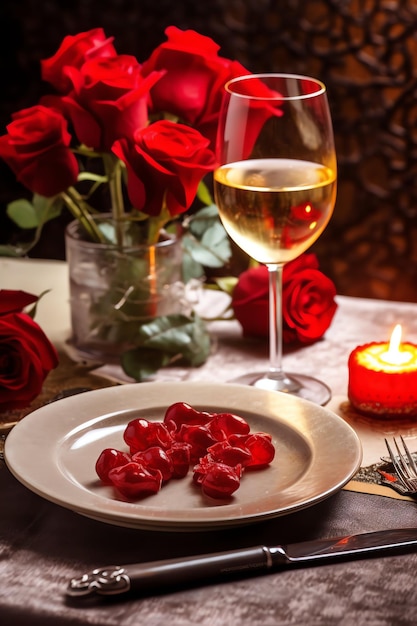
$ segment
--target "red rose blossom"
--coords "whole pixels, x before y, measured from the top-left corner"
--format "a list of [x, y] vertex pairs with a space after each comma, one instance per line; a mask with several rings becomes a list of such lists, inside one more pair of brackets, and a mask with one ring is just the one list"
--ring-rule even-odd
[[73, 85], [73, 91], [62, 99], [63, 106], [73, 125], [79, 142], [91, 148], [101, 151], [110, 151], [115, 139], [132, 136], [137, 129], [145, 127], [148, 123], [148, 112], [149, 90], [160, 77], [160, 73], [154, 72], [144, 79], [140, 73], [140, 65], [133, 56], [119, 55], [111, 58], [99, 58], [88, 61], [79, 69], [72, 67], [67, 69], [67, 73]]
[[266, 266], [262, 265], [257, 267], [251, 268], [241, 273], [232, 294], [232, 305], [235, 317], [240, 322], [245, 336], [269, 337], [269, 289], [268, 270]]
[[191, 124], [214, 144], [224, 85], [231, 78], [251, 73], [238, 62], [229, 60], [218, 55], [219, 47], [213, 40], [192, 30], [183, 31], [173, 25], [164, 30], [168, 40], [155, 49], [147, 61], [143, 62], [142, 73], [145, 77], [153, 71], [166, 70], [166, 74], [151, 88], [152, 111], [161, 112], [165, 111], [177, 116], [183, 121]]
[[38, 300], [38, 297], [36, 296], [20, 290], [0, 290], [0, 315], [15, 312], [20, 312], [27, 306], [34, 303]]
[[311, 253], [299, 257], [284, 267], [283, 284], [283, 319], [287, 343], [297, 340], [304, 343], [314, 342], [322, 337], [329, 326], [337, 309], [337, 305], [334, 299], [336, 295], [336, 288], [332, 281], [320, 271], [317, 257]]
[[128, 172], [128, 181], [127, 185], [129, 197], [136, 210], [144, 211], [147, 215], [156, 216], [160, 214], [164, 196], [167, 210], [171, 216], [179, 215], [187, 210], [192, 204], [199, 184], [203, 176], [215, 167], [214, 155], [208, 148], [209, 141], [193, 128], [168, 121], [159, 121], [136, 132], [133, 141], [121, 140], [114, 143], [113, 152], [126, 164]]
[[[311, 343], [321, 338], [330, 325], [337, 307], [335, 300], [336, 290], [333, 282], [320, 271], [317, 258], [314, 254], [304, 254], [284, 266], [283, 275], [283, 337], [284, 343], [290, 343], [298, 341], [302, 343]], [[232, 304], [235, 316], [240, 323], [246, 336], [269, 337], [269, 287], [268, 270], [264, 265], [247, 270], [241, 274], [232, 295]]]
[[50, 371], [58, 365], [58, 356], [55, 349], [39, 326], [28, 314], [23, 312], [23, 307], [36, 301], [37, 297], [22, 291], [0, 290], [0, 411], [18, 409], [27, 407], [41, 392], [44, 380]]
[[107, 38], [102, 28], [97, 28], [89, 31], [80, 33], [74, 36], [65, 36], [57, 52], [51, 57], [47, 59], [41, 60], [41, 73], [42, 79], [53, 85], [59, 92], [64, 93], [68, 92], [72, 86], [67, 74], [67, 67], [80, 68], [86, 60], [99, 57], [103, 58], [115, 56], [117, 54], [112, 44], [113, 38]]
[[78, 162], [69, 148], [71, 137], [67, 129], [67, 123], [64, 117], [57, 111], [41, 105], [37, 105], [17, 112], [12, 117], [12, 121], [7, 127], [7, 134], [0, 137], [0, 155], [14, 172], [18, 180], [30, 190], [46, 197], [51, 197], [65, 190], [76, 182], [79, 169]]

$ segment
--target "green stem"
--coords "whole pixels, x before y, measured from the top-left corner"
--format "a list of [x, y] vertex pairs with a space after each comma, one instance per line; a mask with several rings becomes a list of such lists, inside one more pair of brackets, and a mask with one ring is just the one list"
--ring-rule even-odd
[[150, 245], [154, 245], [159, 242], [160, 233], [164, 226], [169, 222], [171, 218], [169, 213], [166, 207], [164, 202], [160, 215], [156, 217], [148, 218], [148, 228], [147, 243]]
[[117, 243], [121, 248], [123, 245], [123, 231], [121, 224], [125, 218], [123, 194], [122, 183], [122, 163], [115, 155], [105, 153], [103, 156], [103, 161], [106, 175], [108, 180], [111, 202], [111, 209], [113, 217], [115, 223]]
[[91, 238], [96, 242], [105, 243], [105, 239], [99, 228], [97, 226], [92, 216], [86, 207], [82, 198], [75, 188], [71, 187], [65, 192], [61, 192], [61, 196], [65, 204], [72, 214], [82, 225]]

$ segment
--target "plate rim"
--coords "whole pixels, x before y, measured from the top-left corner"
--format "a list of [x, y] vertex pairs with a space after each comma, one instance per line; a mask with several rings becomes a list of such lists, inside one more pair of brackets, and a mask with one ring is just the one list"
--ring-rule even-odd
[[[45, 405], [28, 414], [15, 426], [6, 439], [4, 454], [6, 464], [13, 475], [30, 490], [49, 501], [87, 517], [110, 524], [148, 530], [207, 530], [253, 523], [292, 513], [309, 507], [329, 497], [341, 489], [359, 469], [362, 458], [362, 447], [358, 435], [349, 424], [333, 411], [288, 394], [263, 390], [237, 384], [196, 381], [184, 382], [167, 382], [158, 381], [108, 387], [89, 391]], [[146, 409], [143, 398], [149, 393], [152, 397], [160, 391], [166, 395], [178, 395], [177, 401], [187, 401], [191, 403], [188, 399], [181, 400], [179, 396], [222, 393], [223, 397], [216, 403], [226, 407], [234, 404], [231, 399], [234, 394], [244, 393], [256, 402], [270, 404], [269, 410], [262, 416], [273, 419], [271, 410], [281, 405], [305, 409], [307, 417], [310, 411], [328, 417], [330, 423], [350, 438], [355, 453], [346, 465], [343, 475], [333, 482], [329, 480], [327, 487], [312, 497], [304, 498], [290, 506], [232, 518], [219, 516], [205, 520], [172, 520], [140, 515], [137, 511], [128, 513], [124, 503], [119, 504], [121, 511], [104, 512], [83, 501], [79, 506], [71, 497], [56, 494], [56, 490], [46, 485], [39, 485], [33, 476], [27, 476], [22, 468], [22, 452], [19, 448], [19, 439], [24, 442], [26, 436], [33, 436], [32, 430], [41, 423], [54, 423], [56, 439], [48, 443], [58, 445], [58, 439], [69, 435], [76, 427], [80, 427], [95, 418], [107, 417], [102, 409], [98, 415], [85, 415], [93, 405], [108, 399], [113, 413]], [[72, 482], [47, 458], [51, 471], [64, 476], [66, 482], [80, 491], [81, 487]], [[291, 425], [287, 419], [279, 416], [278, 420], [300, 434], [300, 430]], [[75, 417], [70, 416], [71, 410], [80, 406], [84, 409]], [[137, 392], [140, 406], [131, 404]], [[65, 420], [58, 415], [54, 417], [54, 413], [64, 413]], [[171, 405], [159, 400], [159, 405]]]

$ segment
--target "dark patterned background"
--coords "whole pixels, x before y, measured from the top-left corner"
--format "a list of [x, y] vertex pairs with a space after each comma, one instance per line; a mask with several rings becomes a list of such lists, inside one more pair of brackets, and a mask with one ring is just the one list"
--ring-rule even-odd
[[[252, 71], [292, 71], [306, 73], [319, 77], [327, 84], [335, 129], [339, 166], [339, 189], [335, 213], [325, 233], [315, 245], [322, 269], [334, 280], [339, 294], [417, 301], [417, 102], [417, 1], [412, 0], [212, 0], [205, 2], [192, 0], [2, 0], [0, 11], [0, 52], [1, 78], [0, 127], [1, 134], [13, 111], [36, 103], [43, 89], [39, 76], [39, 59], [53, 55], [64, 36], [101, 26], [114, 37], [118, 52], [134, 54], [140, 61], [147, 58], [155, 46], [164, 41], [164, 28], [172, 23], [183, 29], [191, 28], [210, 36], [220, 45], [223, 57], [236, 58]], [[21, 193], [7, 167], [0, 163], [0, 237], [3, 241], [10, 229], [2, 207]], [[63, 254], [62, 223], [50, 226], [35, 254], [60, 258]]]

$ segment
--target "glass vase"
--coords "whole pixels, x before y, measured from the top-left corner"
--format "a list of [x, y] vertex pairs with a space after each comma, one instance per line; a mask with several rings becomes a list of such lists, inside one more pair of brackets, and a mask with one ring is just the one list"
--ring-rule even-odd
[[159, 316], [185, 312], [186, 304], [182, 279], [182, 261], [183, 255], [181, 241], [177, 236], [163, 232], [158, 243], [154, 245], [135, 243], [135, 232], [130, 223], [115, 223], [111, 216], [103, 214], [96, 218], [103, 232], [108, 232], [110, 238], [124, 243], [99, 243], [88, 241], [78, 220], [70, 223], [65, 231], [66, 254], [69, 270], [72, 335], [70, 343], [80, 356], [91, 360], [109, 363], [119, 362], [120, 354], [135, 346], [135, 336], [140, 326]]

